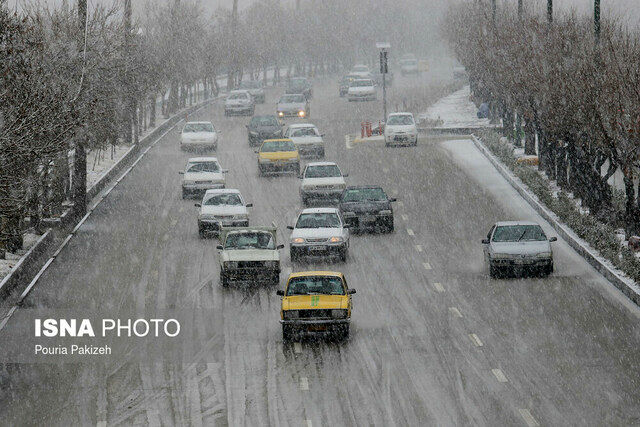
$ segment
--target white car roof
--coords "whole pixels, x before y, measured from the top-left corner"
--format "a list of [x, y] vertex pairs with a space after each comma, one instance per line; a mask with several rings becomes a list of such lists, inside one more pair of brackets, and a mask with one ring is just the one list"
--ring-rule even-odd
[[337, 166], [337, 163], [333, 162], [330, 162], [325, 161], [321, 162], [311, 162], [306, 165], [309, 166], [328, 166], [333, 165]]
[[187, 163], [200, 162], [218, 162], [218, 161], [217, 157], [195, 157], [193, 158], [189, 158], [187, 162]]
[[408, 115], [413, 117], [413, 114], [410, 112], [397, 112], [395, 113], [391, 113], [390, 112], [389, 117], [394, 116]]
[[224, 188], [226, 189], [210, 189], [206, 191], [205, 196], [209, 195], [218, 194], [240, 194], [240, 191], [236, 189], [230, 189]]
[[300, 214], [319, 213], [336, 213], [336, 215], [339, 211], [340, 210], [336, 208], [326, 207], [317, 207], [315, 208], [307, 208], [303, 210]]
[[496, 223], [496, 226], [506, 226], [525, 225], [539, 225], [538, 223], [531, 221], [517, 220], [519, 221], [500, 221]]
[[369, 82], [373, 83], [373, 80], [369, 78], [362, 78], [360, 79], [355, 79], [354, 82]]
[[312, 128], [317, 128], [317, 126], [313, 124], [309, 123], [297, 123], [289, 125], [289, 129], [303, 128], [314, 127]]
[[185, 126], [189, 124], [211, 124], [213, 126], [212, 122], [208, 121], [190, 121], [185, 123]]

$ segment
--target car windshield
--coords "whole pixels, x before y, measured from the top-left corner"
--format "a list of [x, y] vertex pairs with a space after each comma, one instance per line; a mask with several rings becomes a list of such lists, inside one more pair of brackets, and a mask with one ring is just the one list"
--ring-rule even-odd
[[230, 95], [228, 99], [232, 100], [243, 99], [248, 99], [248, 97], [246, 93], [234, 93]]
[[495, 242], [507, 242], [530, 241], [543, 241], [547, 240], [546, 236], [542, 229], [539, 225], [512, 225], [508, 226], [498, 226], [494, 232], [492, 239]]
[[355, 67], [354, 65], [353, 71], [362, 72], [366, 72], [368, 71], [368, 67], [363, 65], [356, 65]]
[[194, 173], [195, 172], [211, 172], [215, 173], [220, 172], [220, 168], [218, 163], [213, 161], [205, 161], [199, 162], [188, 163], [186, 172]]
[[259, 81], [256, 80], [252, 81], [242, 81], [239, 87], [243, 89], [256, 89], [261, 88], [261, 84]]
[[252, 118], [250, 122], [250, 126], [256, 127], [259, 126], [279, 126], [278, 119], [274, 116], [256, 116]]
[[255, 232], [234, 232], [227, 234], [224, 247], [226, 249], [266, 249], [275, 250], [275, 242], [273, 236], [270, 232], [261, 232], [257, 231]]
[[354, 87], [366, 87], [373, 86], [373, 81], [369, 80], [356, 80], [352, 82], [351, 81], [351, 86]]
[[320, 165], [318, 166], [307, 166], [305, 173], [305, 178], [318, 178], [337, 177], [341, 177], [342, 175], [337, 165]]
[[304, 213], [300, 215], [296, 224], [296, 228], [340, 228], [340, 221], [338, 215], [335, 213], [328, 213]]
[[183, 127], [183, 132], [187, 133], [188, 132], [214, 132], [214, 128], [212, 124], [210, 123], [188, 123]]
[[292, 129], [291, 132], [291, 136], [294, 137], [317, 136], [319, 136], [318, 132], [315, 128], [311, 127], [305, 127], [307, 128], [302, 128]]
[[330, 295], [345, 295], [345, 289], [342, 281], [340, 277], [332, 276], [311, 276], [307, 277], [295, 277], [289, 280], [286, 296], [319, 294]]
[[206, 199], [205, 199], [203, 204], [207, 206], [213, 206], [230, 205], [234, 206], [243, 204], [240, 196], [236, 193], [223, 193], [221, 194], [217, 194], [213, 195]]
[[394, 116], [390, 116], [387, 122], [387, 125], [410, 125], [414, 124], [414, 122], [413, 118], [409, 115], [392, 115]]
[[344, 193], [342, 199], [343, 202], [349, 202], [372, 201], [388, 201], [387, 196], [381, 188], [363, 188], [359, 189], [347, 189]]
[[260, 152], [273, 152], [292, 151], [296, 151], [296, 148], [292, 141], [286, 140], [274, 140], [270, 141], [265, 141], [262, 146]]
[[289, 103], [303, 103], [304, 99], [303, 95], [297, 94], [290, 95], [292, 94], [288, 95], [284, 95], [281, 97], [279, 102], [284, 104]]

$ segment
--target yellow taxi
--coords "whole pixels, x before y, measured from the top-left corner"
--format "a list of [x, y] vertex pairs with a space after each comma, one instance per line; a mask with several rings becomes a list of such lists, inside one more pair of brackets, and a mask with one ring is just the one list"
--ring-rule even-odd
[[350, 289], [343, 274], [339, 272], [327, 271], [307, 271], [294, 273], [289, 276], [284, 290], [278, 290], [277, 294], [282, 297], [281, 310], [281, 321], [284, 341], [288, 341], [297, 333], [307, 333], [318, 332], [332, 334], [341, 339], [348, 338], [352, 306], [352, 295], [356, 293], [356, 289]]
[[291, 139], [286, 138], [282, 139], [270, 139], [264, 140], [259, 150], [255, 151], [258, 155], [258, 167], [260, 175], [270, 172], [277, 172], [292, 171], [299, 175], [300, 171], [300, 156], [295, 144]]

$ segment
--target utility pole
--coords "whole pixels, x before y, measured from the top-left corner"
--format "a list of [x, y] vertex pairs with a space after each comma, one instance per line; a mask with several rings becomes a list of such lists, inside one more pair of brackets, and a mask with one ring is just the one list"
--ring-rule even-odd
[[594, 28], [596, 43], [599, 43], [601, 26], [600, 25], [600, 0], [594, 0]]
[[495, 23], [497, 8], [497, 3], [496, 5], [497, 0], [491, 0], [492, 14], [492, 22]]
[[382, 121], [386, 123], [387, 115], [387, 106], [386, 83], [386, 75], [388, 72], [388, 52], [390, 48], [390, 44], [386, 42], [379, 42], [375, 45], [380, 51], [380, 72], [382, 76], [383, 96], [383, 117]]
[[[76, 219], [83, 217], [86, 213], [86, 206], [87, 202], [86, 191], [86, 154], [84, 142], [77, 134], [74, 139], [74, 154], [73, 177], [73, 189], [72, 193], [73, 205], [73, 213]], [[84, 50], [86, 33], [87, 17], [87, 0], [78, 0], [78, 54], [82, 59], [84, 56]], [[81, 78], [80, 84], [84, 83]], [[82, 86], [79, 90], [82, 91]]]
[[553, 0], [547, 0], [547, 15], [548, 23], [550, 23], [550, 25], [553, 21]]
[[237, 41], [236, 31], [238, 16], [238, 0], [233, 0], [233, 4], [231, 22], [231, 31], [232, 43], [231, 61], [230, 68], [227, 75], [227, 92], [233, 89], [235, 85], [235, 76], [237, 65], [237, 57], [238, 53], [237, 50], [238, 46]]
[[518, 7], [517, 11], [519, 20], [522, 20], [523, 14], [523, 0], [518, 0]]

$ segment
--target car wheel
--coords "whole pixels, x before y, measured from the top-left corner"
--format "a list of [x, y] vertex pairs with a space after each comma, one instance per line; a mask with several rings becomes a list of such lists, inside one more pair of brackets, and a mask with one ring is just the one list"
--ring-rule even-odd
[[498, 267], [491, 265], [489, 265], [489, 275], [491, 278], [495, 278], [497, 277], [499, 272]]
[[228, 117], [229, 116], [229, 112], [225, 110], [224, 115]]
[[282, 327], [283, 342], [288, 342], [292, 340], [293, 336], [293, 331], [291, 326], [289, 325], [283, 324]]
[[229, 280], [227, 276], [221, 273], [220, 276], [220, 280], [221, 286], [226, 288], [227, 287], [229, 286]]
[[388, 233], [392, 233], [394, 230], [394, 221], [392, 218], [391, 220], [387, 222], [386, 227], [386, 232]]
[[182, 199], [186, 199], [188, 195], [188, 194], [183, 188], [182, 190]]
[[347, 252], [348, 252], [347, 248], [345, 248], [341, 250], [339, 254], [339, 258], [341, 262], [346, 262], [347, 258]]
[[206, 238], [206, 234], [204, 230], [205, 229], [199, 228], [199, 229], [199, 237], [202, 239]]
[[412, 145], [415, 146], [417, 146], [418, 139], [417, 135]]
[[307, 206], [309, 205], [309, 201], [307, 197], [303, 196], [302, 197], [302, 204], [303, 206]]
[[319, 156], [320, 158], [324, 158], [325, 156], [325, 152], [324, 148], [319, 151]]

